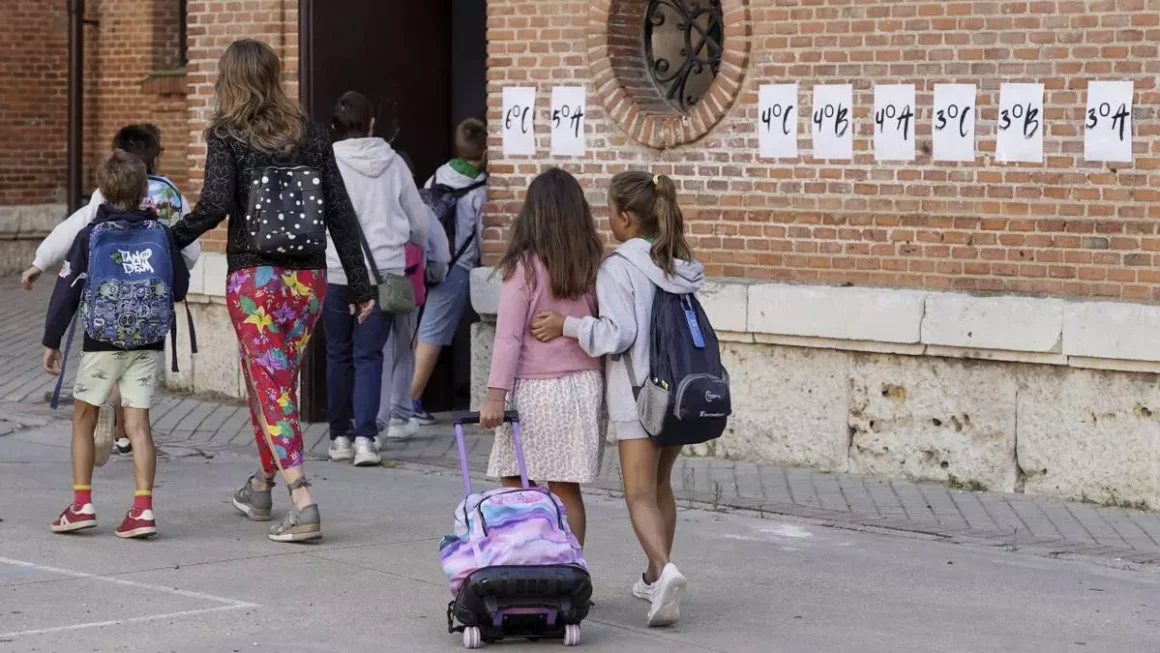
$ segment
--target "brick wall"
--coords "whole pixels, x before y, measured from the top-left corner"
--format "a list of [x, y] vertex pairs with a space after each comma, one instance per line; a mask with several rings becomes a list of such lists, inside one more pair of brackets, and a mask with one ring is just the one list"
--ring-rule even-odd
[[175, 67], [179, 59], [179, 20], [176, 1], [171, 0], [88, 0], [88, 17], [97, 20], [99, 24], [86, 30], [86, 77], [87, 81], [86, 156], [89, 188], [95, 183], [93, 176], [96, 166], [108, 155], [113, 137], [121, 126], [132, 123], [151, 122], [160, 128], [165, 151], [158, 166], [161, 173], [171, 177], [188, 196], [189, 174], [187, 165], [189, 132], [184, 77]]
[[6, 0], [0, 19], [0, 206], [54, 203], [64, 200], [67, 131], [67, 30], [68, 18], [64, 0]]
[[[1156, 115], [1160, 3], [1153, 0], [1039, 0], [1028, 2], [975, 2], [828, 0], [748, 0], [745, 10], [731, 12], [749, 46], [742, 65], [742, 89], [722, 120], [698, 141], [664, 150], [643, 146], [607, 113], [601, 96], [617, 89], [597, 85], [586, 52], [607, 28], [608, 0], [493, 0], [489, 2], [489, 120], [493, 128], [493, 188], [486, 235], [491, 258], [502, 248], [503, 226], [517, 211], [524, 187], [544, 166], [557, 164], [579, 175], [599, 216], [603, 216], [608, 176], [625, 168], [645, 168], [677, 178], [696, 248], [711, 275], [782, 281], [1152, 299], [1160, 299], [1160, 232], [1156, 231], [1160, 212], [1160, 127]], [[799, 122], [801, 158], [795, 162], [770, 162], [757, 159], [756, 120], [757, 89], [762, 83], [799, 81], [801, 115], [809, 115], [814, 83], [855, 85], [855, 160], [848, 164], [820, 164], [811, 159], [808, 122]], [[1135, 81], [1136, 161], [1118, 168], [1082, 161], [1086, 83], [1094, 78]], [[1045, 84], [1045, 164], [1000, 164], [993, 162], [997, 93], [1003, 81], [1036, 81]], [[978, 158], [974, 164], [934, 163], [921, 151], [930, 138], [929, 112], [934, 83], [978, 84]], [[918, 161], [899, 165], [874, 162], [870, 113], [874, 83], [913, 83], [918, 91]], [[583, 160], [550, 158], [546, 113], [553, 84], [588, 84], [588, 154]], [[504, 159], [497, 135], [503, 85], [538, 85], [538, 158]]]
[[[284, 80], [291, 97], [298, 96], [298, 35], [297, 0], [248, 0], [228, 2], [201, 0], [188, 0], [189, 61], [187, 65], [190, 148], [187, 157], [190, 180], [186, 193], [192, 197], [200, 192], [205, 154], [204, 130], [210, 115], [218, 60], [230, 43], [241, 38], [253, 38], [267, 42], [282, 58]], [[224, 251], [225, 232], [224, 223], [221, 228], [205, 236], [202, 241], [208, 251]]]

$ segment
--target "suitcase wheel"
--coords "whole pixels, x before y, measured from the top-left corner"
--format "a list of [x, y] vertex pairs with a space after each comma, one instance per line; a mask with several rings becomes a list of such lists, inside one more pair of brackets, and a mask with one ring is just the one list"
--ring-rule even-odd
[[471, 626], [465, 628], [463, 632], [463, 644], [466, 649], [477, 649], [482, 648], [483, 644], [481, 630], [477, 627]]
[[581, 633], [581, 627], [577, 624], [568, 624], [565, 628], [565, 633], [564, 642], [565, 646], [573, 647], [580, 645]]

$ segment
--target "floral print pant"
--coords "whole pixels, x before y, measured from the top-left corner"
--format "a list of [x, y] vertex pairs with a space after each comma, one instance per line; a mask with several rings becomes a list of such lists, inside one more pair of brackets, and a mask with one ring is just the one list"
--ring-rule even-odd
[[247, 382], [250, 411], [263, 470], [271, 476], [280, 470], [303, 465], [303, 438], [299, 420], [297, 390], [300, 366], [304, 352], [320, 314], [326, 288], [325, 271], [291, 270], [267, 266], [236, 271], [227, 278], [227, 306], [239, 341], [242, 370]]

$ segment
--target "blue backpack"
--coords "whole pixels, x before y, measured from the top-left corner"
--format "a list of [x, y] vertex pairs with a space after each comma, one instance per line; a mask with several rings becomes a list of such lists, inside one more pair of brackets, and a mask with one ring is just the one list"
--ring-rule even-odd
[[115, 221], [98, 224], [91, 232], [87, 280], [82, 296], [81, 312], [86, 333], [91, 339], [123, 349], [135, 349], [162, 342], [174, 327], [173, 263], [170, 254], [168, 231], [160, 222], [150, 220], [139, 222]]

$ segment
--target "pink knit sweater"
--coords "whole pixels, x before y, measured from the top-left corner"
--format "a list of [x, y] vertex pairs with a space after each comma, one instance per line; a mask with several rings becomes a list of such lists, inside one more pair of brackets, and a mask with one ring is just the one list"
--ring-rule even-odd
[[514, 379], [535, 379], [556, 378], [582, 371], [603, 369], [601, 359], [589, 357], [572, 338], [559, 338], [549, 343], [542, 343], [531, 336], [530, 327], [536, 314], [542, 311], [551, 311], [566, 317], [580, 318], [597, 315], [596, 291], [592, 290], [582, 298], [573, 300], [556, 299], [552, 294], [547, 270], [538, 259], [534, 259], [534, 284], [528, 285], [524, 267], [520, 265], [510, 279], [505, 280], [502, 285], [488, 387], [511, 391]]

